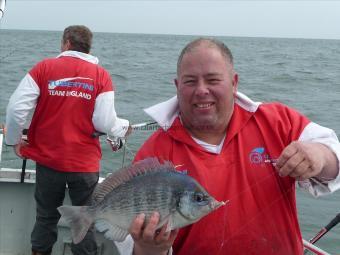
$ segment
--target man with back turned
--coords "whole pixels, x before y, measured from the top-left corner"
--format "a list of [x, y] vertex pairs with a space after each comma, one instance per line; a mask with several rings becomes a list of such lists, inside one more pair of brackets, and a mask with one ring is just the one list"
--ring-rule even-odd
[[[171, 254], [172, 248], [175, 255], [216, 255], [221, 254], [243, 255], [247, 254], [276, 255], [303, 255], [303, 249], [301, 232], [298, 222], [295, 193], [295, 183], [317, 196], [335, 191], [340, 186], [339, 167], [340, 145], [334, 132], [313, 122], [293, 109], [279, 103], [256, 103], [237, 90], [238, 75], [234, 69], [232, 53], [222, 42], [210, 39], [198, 39], [188, 44], [183, 50], [178, 60], [176, 85], [177, 97], [147, 109], [147, 113], [158, 122], [161, 127], [146, 141], [137, 154], [135, 160], [140, 160], [154, 155], [161, 160], [169, 160], [181, 170], [187, 170], [188, 174], [193, 177], [218, 201], [228, 201], [227, 205], [206, 216], [198, 222], [184, 228], [166, 233], [157, 231], [156, 226], [159, 219], [158, 213], [154, 213], [147, 225], [143, 226], [145, 218], [143, 214], [136, 218], [130, 228], [130, 235], [124, 244], [117, 244], [125, 249], [124, 254], [132, 254], [132, 248], [135, 255]], [[135, 243], [128, 248], [128, 244], [132, 239]]]
[[[114, 105], [114, 88], [109, 73], [102, 67], [98, 65], [98, 59], [89, 54], [92, 42], [92, 33], [86, 26], [68, 26], [64, 31], [61, 43], [61, 54], [55, 58], [46, 59], [35, 65], [23, 79], [10, 99], [7, 109], [6, 123], [7, 129], [6, 141], [7, 145], [13, 145], [18, 156], [36, 161], [36, 183], [35, 196], [37, 208], [36, 222], [31, 235], [32, 254], [40, 255], [51, 254], [53, 245], [57, 239], [57, 223], [60, 217], [57, 208], [63, 204], [66, 184], [73, 205], [84, 205], [88, 200], [99, 178], [99, 165], [101, 154], [99, 139], [91, 136], [96, 130], [118, 137], [123, 137], [127, 134], [129, 123], [128, 121], [117, 117]], [[73, 254], [81, 255], [96, 254], [97, 248], [92, 229], [80, 244], [71, 246]], [[34, 112], [28, 133], [28, 140], [25, 144], [21, 139], [22, 130], [32, 109]]]

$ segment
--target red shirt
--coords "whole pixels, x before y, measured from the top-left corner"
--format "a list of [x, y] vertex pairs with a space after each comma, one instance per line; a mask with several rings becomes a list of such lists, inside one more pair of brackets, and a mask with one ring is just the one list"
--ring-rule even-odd
[[245, 255], [255, 254], [268, 255], [298, 255], [303, 254], [302, 239], [297, 216], [295, 192], [295, 180], [289, 177], [281, 178], [271, 163], [265, 161], [277, 158], [285, 147], [293, 141], [298, 139], [305, 126], [309, 123], [308, 119], [291, 109], [280, 104], [261, 104], [256, 112], [248, 112], [237, 104], [228, 128], [225, 140], [220, 155], [208, 152], [194, 141], [177, 118], [169, 129], [165, 131], [160, 129], [147, 140], [139, 151], [135, 160], [140, 160], [147, 157], [155, 156], [162, 160], [170, 160], [175, 165], [182, 165], [179, 170], [187, 170], [189, 175], [196, 179], [217, 201], [229, 201], [226, 205], [213, 212], [195, 223], [180, 230], [173, 246], [175, 255], [216, 255], [220, 254]]
[[40, 89], [40, 93], [28, 134], [29, 146], [22, 148], [22, 155], [33, 160], [41, 164], [61, 171], [72, 172], [95, 172], [99, 171], [99, 163], [101, 156], [101, 151], [99, 141], [90, 136], [95, 131], [92, 120], [96, 98], [100, 93], [113, 90], [112, 82], [109, 74], [102, 67], [79, 58], [67, 56], [62, 56], [57, 58], [44, 60], [37, 64], [29, 73]]

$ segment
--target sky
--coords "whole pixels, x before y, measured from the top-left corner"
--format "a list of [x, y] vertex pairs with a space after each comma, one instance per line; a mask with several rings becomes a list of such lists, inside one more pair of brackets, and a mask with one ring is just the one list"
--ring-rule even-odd
[[88, 26], [95, 32], [137, 33], [156, 34], [170, 34], [222, 36], [272, 37], [340, 39], [340, 0], [326, 1], [319, 1], [315, 0], [305, 1], [288, 0], [284, 1], [273, 0], [259, 1], [254, 0], [250, 1], [241, 0], [237, 1], [225, 0], [214, 1], [194, 0], [183, 0], [179, 1], [163, 0], [145, 1], [141, 0], [133, 1], [127, 0], [123, 1], [109, 0], [103, 1], [91, 0], [83, 1], [79, 0], [71, 1], [61, 0], [57, 1], [43, 0], [38, 1], [22, 0], [7, 0], [5, 14], [0, 24], [2, 29], [56, 30], [61, 32], [67, 25], [82, 24]]

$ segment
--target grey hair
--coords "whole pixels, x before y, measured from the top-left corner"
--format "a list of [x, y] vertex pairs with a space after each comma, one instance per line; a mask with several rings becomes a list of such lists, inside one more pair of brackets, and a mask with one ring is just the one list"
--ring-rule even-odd
[[184, 55], [192, 51], [201, 45], [206, 45], [207, 47], [214, 48], [218, 49], [222, 55], [226, 58], [226, 61], [233, 65], [233, 56], [229, 48], [222, 42], [216, 39], [208, 38], [199, 38], [193, 41], [192, 41], [185, 46], [181, 52], [178, 59], [177, 64], [177, 74], [179, 74], [180, 66], [182, 62]]

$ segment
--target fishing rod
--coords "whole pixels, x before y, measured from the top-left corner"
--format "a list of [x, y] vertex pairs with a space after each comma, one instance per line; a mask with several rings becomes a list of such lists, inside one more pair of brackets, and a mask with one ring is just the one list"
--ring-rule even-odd
[[[24, 158], [23, 157], [22, 162], [20, 182], [23, 183], [24, 183], [25, 175], [27, 160], [28, 159]], [[22, 140], [27, 142], [27, 137], [28, 129], [23, 129], [22, 134]], [[1, 123], [0, 128], [0, 134], [5, 135], [6, 135], [6, 129], [3, 123], [2, 125]], [[0, 141], [1, 143], [0, 148], [2, 153], [2, 135]], [[1, 153], [0, 155], [1, 157]]]
[[340, 222], [340, 213], [338, 213], [330, 222], [317, 233], [314, 237], [309, 240], [310, 243], [314, 244], [322, 237], [334, 227]]
[[0, 0], [0, 21], [1, 19], [4, 15], [5, 8], [6, 4], [6, 0]]
[[[109, 144], [111, 147], [112, 151], [117, 151], [123, 147], [126, 142], [126, 138], [115, 137], [111, 138], [108, 134], [101, 132], [95, 131], [92, 135], [93, 138], [96, 138], [103, 135], [106, 135], [106, 139]], [[157, 122], [142, 122], [144, 123], [139, 123], [131, 125], [131, 128], [132, 130], [145, 129], [149, 126], [157, 124]], [[124, 154], [123, 162], [125, 159], [125, 148], [124, 146], [124, 151], [123, 156]]]
[[[157, 124], [157, 122], [141, 122], [143, 123], [139, 123], [131, 125], [132, 130], [144, 129], [149, 126]], [[95, 131], [92, 135], [93, 138], [96, 138], [103, 135], [107, 135], [107, 134], [103, 132]]]
[[[93, 138], [95, 138], [103, 135], [107, 135], [106, 139], [110, 145], [112, 150], [116, 151], [123, 147], [125, 140], [124, 138], [114, 137], [115, 138], [110, 138], [106, 133], [95, 131], [92, 135]], [[149, 126], [157, 124], [157, 122], [142, 122], [144, 123], [139, 123], [131, 125], [132, 130], [144, 129]], [[20, 182], [24, 183], [27, 160], [25, 157], [22, 162], [22, 168]], [[24, 129], [22, 134], [24, 135], [22, 136], [24, 140], [27, 140], [27, 137], [28, 129]], [[5, 133], [5, 128], [3, 125], [0, 129], [1, 133]], [[125, 147], [124, 150], [124, 154], [123, 163], [125, 160]]]
[[304, 254], [308, 254], [321, 255], [332, 255], [327, 252], [314, 245], [303, 239], [304, 250]]
[[[25, 173], [27, 161], [27, 158], [23, 158], [22, 167], [20, 182], [23, 183], [24, 183], [25, 177]], [[26, 143], [27, 141], [27, 139], [28, 129], [23, 129], [22, 134], [22, 138]]]
[[133, 130], [142, 129], [149, 126], [157, 124], [157, 122], [142, 122], [144, 123], [140, 123], [131, 125], [131, 126]]
[[[106, 135], [106, 139], [109, 144], [110, 145], [113, 152], [115, 152], [122, 148], [123, 148], [123, 151], [122, 156], [123, 154], [122, 162], [122, 166], [123, 168], [125, 163], [126, 153], [127, 151], [131, 153], [130, 149], [127, 146], [127, 142], [126, 138], [115, 137], [111, 138], [110, 136], [105, 133], [96, 131], [92, 135], [93, 138], [96, 138], [103, 135]], [[131, 129], [134, 130], [138, 130], [138, 129], [142, 130], [152, 125], [156, 125], [158, 123], [156, 122], [141, 122], [143, 123], [139, 123], [131, 125]]]
[[[314, 237], [309, 240], [309, 243], [314, 244], [319, 240], [328, 232], [340, 222], [340, 213], [338, 213], [330, 222], [317, 233]], [[307, 249], [304, 253], [305, 254], [307, 254], [308, 253]]]

